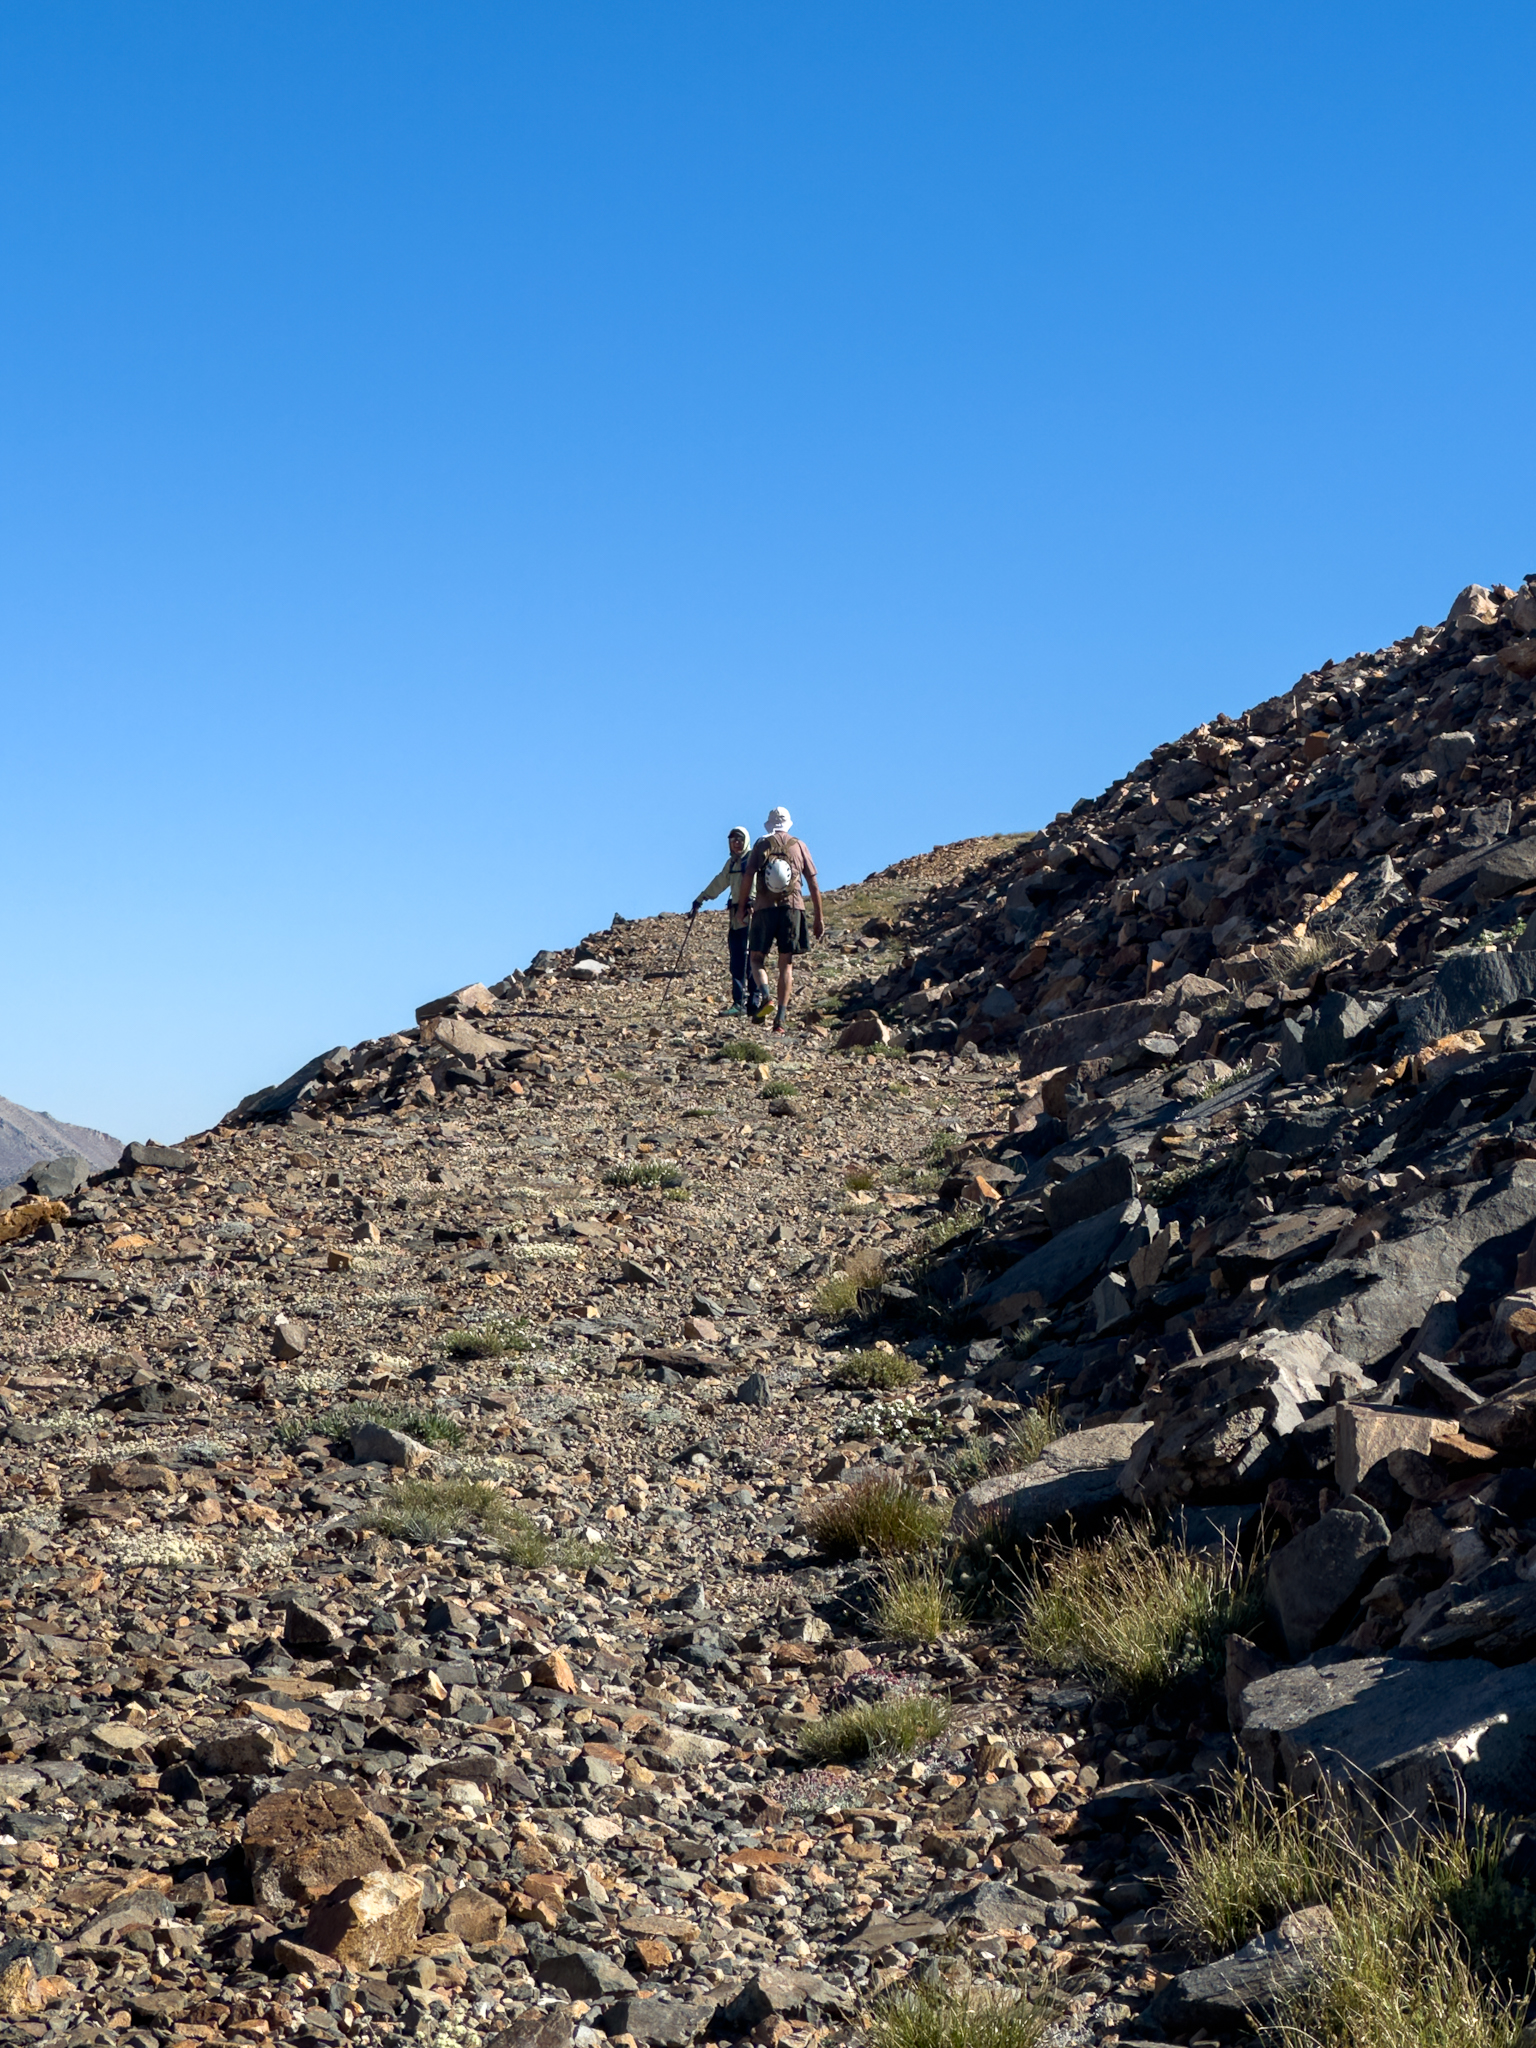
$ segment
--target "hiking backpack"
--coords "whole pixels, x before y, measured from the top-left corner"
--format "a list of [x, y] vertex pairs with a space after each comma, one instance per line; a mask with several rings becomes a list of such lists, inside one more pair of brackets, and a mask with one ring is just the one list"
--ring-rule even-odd
[[766, 858], [759, 872], [766, 895], [777, 903], [788, 899], [795, 883], [795, 870], [788, 857], [790, 841], [781, 833], [767, 840], [764, 850]]

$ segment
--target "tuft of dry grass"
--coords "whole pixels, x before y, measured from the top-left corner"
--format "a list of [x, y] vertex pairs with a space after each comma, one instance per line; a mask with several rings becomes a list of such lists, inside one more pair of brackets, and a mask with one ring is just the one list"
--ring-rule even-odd
[[947, 1703], [927, 1693], [914, 1693], [882, 1701], [860, 1703], [808, 1724], [800, 1739], [801, 1751], [810, 1763], [856, 1763], [872, 1758], [906, 1755], [938, 1738], [947, 1727], [950, 1715]]
[[1444, 1922], [1396, 1912], [1392, 1882], [1362, 1882], [1333, 1906], [1336, 1929], [1311, 1980], [1285, 2005], [1264, 2037], [1266, 2048], [1528, 2048], [1533, 2037], [1524, 2024], [1525, 1998], [1485, 1984], [1475, 1975], [1455, 1929]]
[[1036, 1463], [1048, 1445], [1061, 1436], [1063, 1427], [1056, 1397], [1051, 1394], [1032, 1404], [1006, 1434], [1001, 1444], [994, 1449], [990, 1461], [990, 1471], [999, 1474], [1023, 1470]]
[[883, 1285], [889, 1276], [885, 1258], [871, 1247], [860, 1247], [849, 1256], [841, 1270], [824, 1282], [815, 1295], [813, 1305], [817, 1314], [826, 1321], [837, 1321], [856, 1311], [860, 1294]]
[[1260, 2033], [1266, 2048], [1518, 2048], [1530, 1973], [1533, 1902], [1501, 1874], [1502, 1836], [1479, 1817], [1466, 1827], [1416, 1830], [1406, 1842], [1387, 1834], [1363, 1842], [1357, 1819], [1335, 1798], [1272, 1798], [1241, 1777], [1226, 1784], [1210, 1812], [1185, 1809], [1174, 1833], [1164, 1839], [1174, 1865], [1166, 1884], [1172, 1921], [1187, 1938], [1211, 1955], [1227, 1954], [1304, 1905], [1324, 1905], [1335, 1925], [1314, 1971]]
[[1262, 1613], [1262, 1589], [1254, 1572], [1233, 1558], [1214, 1558], [1159, 1539], [1146, 1524], [1125, 1524], [1094, 1543], [1071, 1546], [1055, 1540], [1042, 1548], [1033, 1577], [1019, 1600], [1019, 1620], [1023, 1639], [1035, 1655], [1139, 1705], [1185, 1673], [1218, 1664], [1227, 1634], [1253, 1628]]
[[962, 1614], [940, 1559], [929, 1555], [891, 1561], [884, 1569], [875, 1605], [875, 1621], [883, 1636], [905, 1642], [936, 1642], [958, 1625]]
[[862, 2030], [869, 2048], [1039, 2048], [1047, 2032], [1062, 2016], [1061, 1995], [1043, 1983], [1029, 1992], [975, 1986], [909, 1984], [892, 1991], [871, 2006], [864, 2017]]
[[948, 1524], [948, 1509], [928, 1500], [898, 1477], [879, 1473], [857, 1481], [820, 1507], [808, 1525], [817, 1544], [833, 1556], [851, 1557], [866, 1552], [880, 1557], [928, 1549], [940, 1540]]
[[600, 1547], [549, 1538], [491, 1482], [466, 1478], [444, 1480], [407, 1479], [391, 1487], [369, 1515], [369, 1527], [414, 1544], [431, 1544], [455, 1537], [478, 1535], [508, 1563], [530, 1568], [551, 1565], [579, 1568], [601, 1560], [604, 1554]]
[[1319, 969], [1327, 966], [1348, 949], [1348, 943], [1339, 933], [1308, 933], [1277, 944], [1270, 953], [1268, 963], [1276, 975], [1290, 986], [1299, 986]]
[[1352, 1876], [1360, 1856], [1340, 1813], [1326, 1800], [1297, 1801], [1286, 1795], [1269, 1798], [1244, 1774], [1222, 1786], [1210, 1811], [1185, 1806], [1174, 1834], [1163, 1837], [1174, 1867], [1166, 1882], [1169, 1918], [1193, 1949], [1213, 1957], [1226, 1955], [1277, 1924], [1286, 1913], [1331, 1899]]

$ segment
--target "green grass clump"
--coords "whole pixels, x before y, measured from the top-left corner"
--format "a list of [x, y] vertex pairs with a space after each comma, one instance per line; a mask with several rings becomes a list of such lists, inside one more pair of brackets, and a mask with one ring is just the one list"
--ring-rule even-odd
[[1465, 1825], [1415, 1829], [1404, 1842], [1382, 1832], [1365, 1841], [1356, 1815], [1338, 1799], [1271, 1797], [1243, 1778], [1227, 1782], [1213, 1810], [1183, 1809], [1176, 1832], [1164, 1839], [1174, 1867], [1165, 1882], [1171, 1921], [1188, 1942], [1211, 1955], [1227, 1954], [1304, 1905], [1328, 1906], [1337, 1927], [1313, 1978], [1291, 1998], [1263, 2037], [1269, 2048], [1513, 2048], [1521, 2039], [1522, 1996], [1530, 1991], [1536, 1900], [1502, 1874], [1504, 1835], [1478, 1814]]
[[618, 1188], [651, 1187], [669, 1188], [683, 1185], [684, 1175], [675, 1165], [660, 1160], [646, 1159], [623, 1164], [606, 1172], [604, 1176], [604, 1184]]
[[971, 1438], [963, 1444], [949, 1461], [950, 1476], [960, 1487], [967, 1487], [984, 1478], [1024, 1470], [1037, 1461], [1045, 1448], [1063, 1432], [1056, 1398], [1052, 1395], [1032, 1405], [1003, 1437]]
[[919, 1378], [919, 1368], [913, 1360], [898, 1352], [869, 1349], [840, 1354], [834, 1362], [832, 1374], [835, 1383], [846, 1387], [886, 1391], [911, 1386]]
[[1195, 1950], [1214, 1957], [1227, 1954], [1272, 1928], [1290, 1911], [1330, 1900], [1351, 1878], [1360, 1855], [1339, 1813], [1324, 1800], [1298, 1801], [1284, 1795], [1271, 1799], [1245, 1775], [1223, 1786], [1214, 1810], [1187, 1808], [1181, 1814], [1177, 1833], [1164, 1839], [1174, 1863], [1167, 1885], [1169, 1919]]
[[857, 1311], [859, 1294], [883, 1285], [889, 1275], [884, 1258], [871, 1247], [863, 1247], [852, 1253], [846, 1260], [841, 1271], [824, 1282], [813, 1298], [814, 1311], [825, 1321], [838, 1321]]
[[421, 1545], [456, 1537], [478, 1535], [506, 1562], [531, 1569], [550, 1565], [577, 1570], [606, 1556], [604, 1549], [575, 1539], [556, 1540], [548, 1536], [494, 1484], [488, 1481], [464, 1478], [447, 1480], [407, 1479], [392, 1486], [370, 1514], [369, 1526], [384, 1534]]
[[850, 1192], [863, 1192], [873, 1190], [878, 1183], [876, 1174], [870, 1168], [849, 1169], [844, 1175], [844, 1185]]
[[1524, 2025], [1525, 1998], [1478, 1980], [1453, 1929], [1434, 1921], [1408, 1932], [1379, 1918], [1380, 1887], [1362, 1884], [1348, 1902], [1333, 1907], [1338, 1931], [1327, 1944], [1314, 1979], [1287, 2003], [1264, 2038], [1271, 2048], [1524, 2048], [1533, 2038]]
[[849, 1557], [865, 1552], [880, 1556], [926, 1550], [939, 1541], [948, 1525], [948, 1509], [924, 1497], [898, 1477], [881, 1473], [860, 1479], [820, 1507], [809, 1526], [816, 1542], [831, 1555]]
[[796, 1083], [782, 1077], [775, 1077], [768, 1080], [759, 1091], [760, 1099], [776, 1099], [794, 1096], [798, 1092]]
[[875, 1623], [885, 1637], [904, 1642], [935, 1642], [956, 1627], [962, 1615], [941, 1562], [932, 1556], [893, 1560], [885, 1568], [875, 1602]]
[[975, 1213], [957, 1208], [948, 1214], [939, 1216], [920, 1233], [918, 1244], [919, 1255], [930, 1258], [945, 1248], [954, 1240], [976, 1227]]
[[852, 1764], [870, 1759], [911, 1754], [916, 1749], [939, 1738], [949, 1723], [948, 1703], [926, 1693], [914, 1693], [902, 1697], [871, 1703], [860, 1703], [809, 1724], [801, 1736], [801, 1751], [810, 1762]]
[[466, 1479], [407, 1479], [393, 1486], [370, 1514], [370, 1525], [386, 1534], [424, 1543], [460, 1535], [475, 1529], [496, 1539], [533, 1527], [491, 1482]]
[[948, 1985], [909, 1984], [886, 1995], [867, 2011], [862, 2030], [869, 2048], [1038, 2048], [1048, 2029], [1062, 2016], [1060, 1995], [1044, 1985], [1031, 1995], [1005, 1990], [985, 1990], [972, 1984], [959, 1989]]
[[1056, 1397], [1051, 1393], [1030, 1406], [1019, 1420], [1012, 1425], [992, 1455], [991, 1470], [997, 1474], [1023, 1470], [1035, 1463], [1049, 1444], [1061, 1436], [1063, 1427]]
[[430, 1447], [457, 1448], [466, 1441], [467, 1431], [460, 1422], [438, 1411], [408, 1404], [364, 1400], [338, 1406], [309, 1417], [283, 1422], [278, 1433], [286, 1441], [295, 1441], [312, 1434], [334, 1442], [348, 1442], [355, 1429], [368, 1422], [399, 1431]]
[[1255, 1574], [1232, 1559], [1214, 1558], [1159, 1539], [1146, 1525], [1126, 1525], [1091, 1545], [1069, 1546], [1056, 1541], [1042, 1549], [1034, 1575], [1021, 1594], [1019, 1620], [1025, 1645], [1046, 1663], [1070, 1671], [1136, 1706], [1185, 1674], [1218, 1666], [1227, 1634], [1254, 1628], [1262, 1613], [1262, 1589]]
[[464, 1360], [488, 1359], [531, 1352], [537, 1347], [535, 1341], [521, 1322], [491, 1321], [475, 1326], [457, 1329], [445, 1333], [441, 1340], [443, 1348], [451, 1357]]
[[[1315, 1972], [1286, 2000], [1266, 2038], [1272, 2048], [1518, 2048], [1532, 2037], [1524, 2024], [1531, 1981], [1531, 1900], [1499, 1875], [1502, 1837], [1478, 1817], [1466, 1829], [1429, 1829], [1407, 1845], [1385, 1844], [1385, 1853], [1336, 1857], [1342, 1868], [1325, 1899], [1336, 1925]], [[1326, 1812], [1314, 1825], [1348, 1840], [1348, 1831]]]
[[765, 1064], [775, 1056], [770, 1048], [760, 1043], [741, 1039], [736, 1039], [727, 1042], [718, 1049], [717, 1058], [737, 1061], [747, 1064]]

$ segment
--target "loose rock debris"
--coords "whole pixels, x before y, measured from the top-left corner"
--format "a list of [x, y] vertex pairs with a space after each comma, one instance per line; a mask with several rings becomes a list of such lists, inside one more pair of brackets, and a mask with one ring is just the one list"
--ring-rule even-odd
[[[949, 1976], [1056, 1987], [1055, 2048], [1225, 2025], [1227, 1988], [1306, 1945], [1290, 1922], [1215, 1977], [1171, 1944], [1158, 1828], [1242, 1754], [1265, 1784], [1372, 1783], [1415, 1814], [1462, 1795], [1515, 1807], [1536, 1759], [1536, 1044], [1535, 799], [1524, 792], [1536, 587], [1464, 591], [1445, 626], [1319, 671], [1251, 713], [1202, 727], [1039, 834], [939, 849], [828, 897], [830, 943], [787, 1043], [712, 1016], [724, 980], [713, 957], [666, 981], [682, 921], [629, 922], [423, 1006], [412, 1029], [324, 1055], [182, 1146], [132, 1145], [110, 1171], [54, 1160], [0, 1214], [5, 1440], [0, 1538], [0, 2003], [18, 2040], [537, 2043], [810, 2042], [846, 2033], [882, 1987]], [[984, 1611], [929, 1645], [885, 1637], [872, 1560], [834, 1561], [814, 1540], [818, 1505], [885, 1474], [996, 1546], [1154, 1510], [1193, 1545], [1270, 1546], [1263, 1640], [1231, 1643], [1229, 1670], [1137, 1711], [1029, 1663], [1005, 1614]], [[936, 1740], [852, 1763], [806, 1761], [840, 1710], [918, 1696], [939, 1702]], [[1012, 1473], [1003, 1445], [1049, 1402], [1066, 1436]]]

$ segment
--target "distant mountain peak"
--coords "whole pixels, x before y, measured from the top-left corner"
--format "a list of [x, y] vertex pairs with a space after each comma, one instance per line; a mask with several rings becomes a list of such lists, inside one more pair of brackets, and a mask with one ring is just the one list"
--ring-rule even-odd
[[87, 1160], [95, 1171], [115, 1166], [124, 1150], [122, 1141], [96, 1129], [59, 1121], [46, 1112], [30, 1110], [0, 1096], [0, 1183], [18, 1181], [36, 1163], [73, 1153]]

